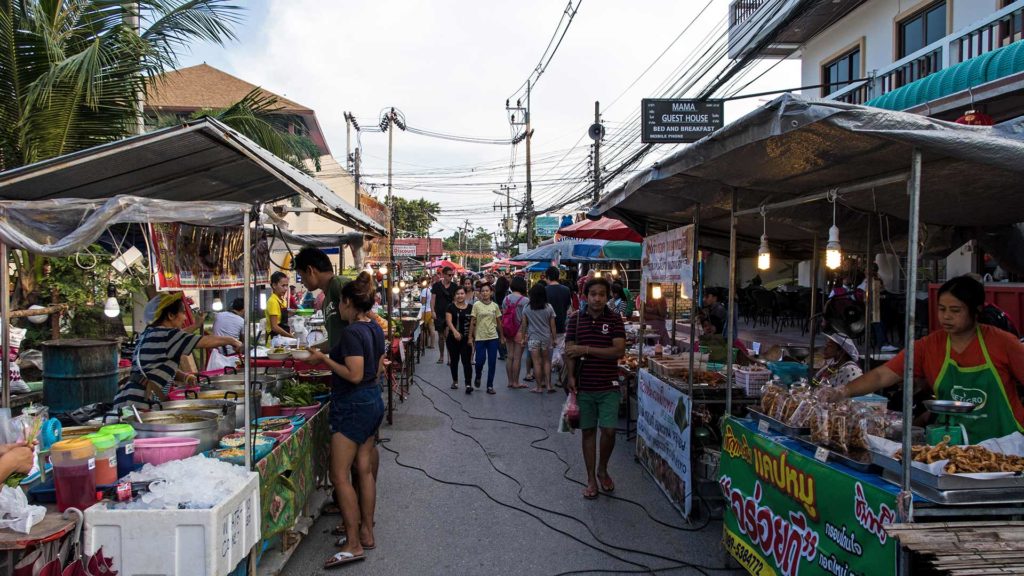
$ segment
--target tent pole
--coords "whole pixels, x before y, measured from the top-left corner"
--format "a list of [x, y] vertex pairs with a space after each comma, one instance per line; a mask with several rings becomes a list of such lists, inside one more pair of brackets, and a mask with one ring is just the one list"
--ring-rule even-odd
[[700, 204], [697, 203], [693, 224], [693, 258], [691, 262], [692, 269], [697, 275], [691, 275], [691, 302], [689, 352], [688, 393], [692, 406], [695, 375], [695, 353], [699, 353], [699, 348], [695, 348], [696, 338], [696, 326], [698, 307], [699, 281], [699, 273], [697, 265], [699, 258], [699, 246], [698, 241], [700, 221]]
[[817, 284], [819, 272], [820, 258], [818, 251], [818, 238], [816, 233], [813, 239], [812, 248], [811, 271], [811, 302], [809, 318], [809, 332], [810, 336], [809, 353], [807, 361], [808, 369], [808, 381], [812, 381], [815, 375], [814, 366], [814, 351], [817, 332], [817, 306], [819, 301]]
[[866, 292], [865, 297], [865, 350], [863, 371], [865, 374], [871, 370], [870, 364], [872, 351], [873, 338], [873, 318], [872, 311], [874, 304], [874, 299], [879, 296], [875, 293], [873, 279], [870, 277], [872, 260], [872, 215], [869, 215], [868, 219], [866, 248], [865, 277]]
[[[913, 402], [913, 374], [915, 346], [914, 337], [916, 303], [917, 267], [919, 232], [919, 211], [921, 168], [922, 159], [920, 149], [914, 148], [912, 155], [911, 170], [911, 177], [908, 184], [909, 206], [908, 224], [907, 273], [905, 319], [905, 355], [903, 375], [903, 411], [905, 415], [911, 414]], [[913, 516], [910, 488], [911, 459], [904, 457], [900, 508], [900, 522], [912, 522]], [[902, 440], [904, 454], [911, 454], [911, 427], [905, 425]]]
[[673, 346], [677, 346], [677, 329], [676, 320], [678, 313], [678, 308], [679, 290], [682, 284], [673, 283], [673, 298], [672, 321], [672, 331], [671, 338]]
[[[250, 407], [252, 399], [250, 354], [250, 337], [249, 330], [245, 330], [243, 346], [243, 378], [246, 385], [246, 392], [243, 400], [245, 419], [244, 426], [245, 448], [245, 466], [250, 472], [253, 468], [253, 445], [251, 435], [251, 420]], [[250, 213], [247, 209], [243, 218], [243, 292], [244, 308], [247, 315], [250, 309], [252, 276], [251, 253]]]
[[0, 327], [0, 354], [2, 354], [2, 388], [2, 406], [10, 409], [10, 360], [8, 352], [10, 344], [10, 282], [8, 258], [8, 247], [6, 243], [0, 241], [0, 317], [3, 323]]
[[736, 246], [737, 238], [736, 226], [737, 198], [736, 188], [734, 186], [731, 191], [730, 220], [730, 249], [728, 294], [729, 292], [728, 315], [726, 322], [726, 349], [727, 353], [726, 362], [727, 380], [725, 417], [732, 416], [732, 391], [734, 374], [733, 369], [734, 356], [733, 351], [733, 343], [736, 339], [734, 318], [736, 310], [736, 266], [737, 250]]

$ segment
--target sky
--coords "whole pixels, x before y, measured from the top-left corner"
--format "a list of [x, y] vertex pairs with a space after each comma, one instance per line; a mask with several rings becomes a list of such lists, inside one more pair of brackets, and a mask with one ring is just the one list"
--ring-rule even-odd
[[[387, 178], [388, 134], [365, 131], [377, 125], [383, 112], [394, 106], [412, 128], [497, 141], [511, 138], [506, 99], [526, 96], [518, 90], [537, 67], [568, 6], [560, 0], [523, 0], [516, 3], [451, 0], [414, 1], [406, 0], [248, 0], [237, 40], [225, 46], [201, 45], [181, 58], [182, 67], [204, 62], [315, 110], [333, 155], [344, 165], [346, 146], [345, 111], [355, 115], [364, 131], [358, 135], [364, 179], [382, 199]], [[585, 189], [591, 141], [585, 133], [594, 120], [594, 101], [600, 101], [605, 134], [602, 166], [613, 171], [639, 144], [639, 109], [641, 98], [664, 96], [668, 86], [698, 69], [701, 56], [724, 66], [725, 62], [707, 49], [724, 34], [728, 0], [574, 0], [579, 7], [554, 55], [531, 91], [533, 190], [535, 207], [541, 211]], [[494, 204], [504, 201], [500, 185], [511, 184], [513, 205], [525, 195], [525, 145], [461, 143], [396, 130], [393, 149], [393, 193], [399, 196], [439, 201], [442, 213], [432, 235], [448, 236], [468, 219], [473, 226], [497, 231], [502, 213]], [[799, 61], [759, 61], [745, 78], [720, 95], [754, 93], [799, 87]], [[725, 118], [728, 123], [774, 96], [726, 101]], [[634, 170], [644, 168], [677, 147], [659, 144]], [[694, 96], [711, 78], [699, 78], [683, 96]], [[621, 178], [610, 183], [609, 190], [622, 183]]]

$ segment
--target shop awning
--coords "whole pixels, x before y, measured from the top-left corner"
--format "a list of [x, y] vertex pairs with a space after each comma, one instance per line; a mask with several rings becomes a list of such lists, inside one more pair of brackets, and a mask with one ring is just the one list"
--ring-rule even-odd
[[868, 101], [864, 105], [891, 110], [903, 110], [990, 82], [1024, 71], [1024, 42], [1016, 42], [1009, 45], [969, 59], [915, 81]]
[[181, 125], [152, 132], [0, 173], [0, 199], [8, 200], [105, 199], [121, 195], [173, 201], [241, 202], [251, 205], [277, 201], [298, 194], [312, 203], [321, 214], [357, 231], [377, 235], [385, 234], [384, 228], [337, 195], [321, 182], [295, 168], [227, 126], [209, 117]]
[[597, 220], [584, 220], [558, 230], [558, 235], [571, 238], [610, 240], [626, 240], [634, 242], [641, 242], [644, 238], [619, 220], [603, 217]]
[[72, 199], [33, 201], [0, 201], [0, 241], [10, 247], [22, 249], [48, 256], [70, 255], [100, 240], [109, 227], [120, 224], [147, 223], [180, 223], [203, 226], [242, 226], [244, 215], [252, 209], [249, 204], [234, 202], [178, 202], [128, 196], [119, 196], [113, 198], [92, 200]]
[[594, 258], [610, 260], [640, 260], [642, 256], [642, 244], [638, 242], [624, 241], [589, 240], [578, 241], [573, 248], [573, 255], [579, 257]]
[[[728, 252], [730, 200], [735, 189], [739, 209], [754, 209], [763, 204], [796, 199], [860, 181], [875, 182], [867, 190], [840, 195], [835, 215], [845, 247], [864, 246], [869, 217], [877, 230], [900, 232], [908, 212], [906, 176], [915, 146], [923, 152], [921, 222], [933, 226], [925, 236], [932, 247], [941, 243], [949, 251], [982, 230], [1024, 221], [1024, 204], [1018, 200], [1024, 167], [1024, 122], [1018, 120], [991, 127], [960, 125], [917, 115], [829, 101], [809, 101], [790, 95], [784, 95], [634, 176], [624, 185], [606, 195], [588, 214], [593, 218], [608, 216], [620, 219], [644, 234], [692, 223], [698, 204], [701, 212], [701, 244], [706, 248]], [[822, 200], [768, 212], [767, 237], [779, 254], [807, 253], [809, 238], [825, 239], [832, 222], [832, 205]], [[742, 254], [755, 251], [762, 232], [762, 219], [755, 215], [737, 219], [738, 246]]]
[[564, 240], [541, 245], [527, 252], [513, 257], [518, 261], [543, 262], [550, 262], [556, 260], [562, 261], [585, 262], [594, 262], [601, 261], [602, 258], [577, 255], [575, 253], [575, 247], [579, 244], [594, 241], [576, 240]]

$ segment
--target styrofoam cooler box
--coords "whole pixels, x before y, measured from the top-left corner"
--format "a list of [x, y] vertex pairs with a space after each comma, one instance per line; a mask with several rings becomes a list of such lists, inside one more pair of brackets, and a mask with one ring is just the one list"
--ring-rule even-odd
[[227, 576], [259, 541], [261, 517], [258, 473], [252, 471], [248, 480], [226, 501], [211, 509], [160, 510], [113, 510], [100, 503], [85, 510], [84, 540], [85, 552], [91, 555], [102, 546], [105, 557], [114, 559], [114, 568], [122, 576]]

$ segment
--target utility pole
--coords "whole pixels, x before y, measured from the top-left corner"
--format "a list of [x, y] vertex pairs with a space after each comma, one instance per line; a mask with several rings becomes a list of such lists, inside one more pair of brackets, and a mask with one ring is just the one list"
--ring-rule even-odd
[[360, 173], [361, 152], [359, 147], [356, 147], [353, 157], [354, 175], [355, 203], [356, 210], [361, 210]]
[[531, 144], [532, 136], [530, 106], [531, 88], [531, 83], [528, 79], [527, 86], [527, 92], [526, 115], [525, 119], [526, 125], [526, 196], [525, 205], [527, 221], [527, 236], [526, 241], [528, 249], [533, 247], [534, 233], [534, 209], [532, 199], [531, 158]]
[[346, 167], [351, 173], [352, 169], [352, 165], [351, 136], [351, 117], [350, 113], [346, 111], [344, 114], [344, 118], [346, 122]]
[[395, 216], [392, 194], [392, 171], [393, 149], [393, 139], [395, 119], [395, 115], [394, 108], [391, 108], [387, 117], [389, 122], [388, 131], [388, 168], [387, 191], [387, 202], [389, 210], [389, 225], [388, 229], [389, 243], [389, 263], [394, 261], [394, 242]]
[[460, 228], [461, 233], [460, 238], [461, 264], [464, 268], [466, 264], [466, 252], [468, 251], [469, 245], [468, 231], [471, 229], [471, 225], [470, 220], [466, 219], [462, 228]]
[[510, 252], [512, 243], [511, 230], [511, 225], [512, 215], [511, 210], [513, 206], [522, 206], [517, 201], [514, 205], [511, 196], [511, 191], [517, 187], [513, 184], [500, 184], [502, 192], [494, 191], [494, 193], [500, 196], [504, 193], [505, 203], [498, 202], [494, 204], [494, 209], [499, 211], [503, 209], [506, 213], [505, 217], [502, 222], [502, 228], [505, 240], [505, 249]]
[[595, 205], [599, 202], [601, 191], [601, 180], [600, 176], [601, 166], [600, 159], [601, 135], [603, 131], [601, 127], [600, 106], [599, 101], [595, 101], [594, 114], [594, 124], [598, 127], [597, 131], [599, 135], [595, 140], [594, 147], [594, 185], [593, 200]]

